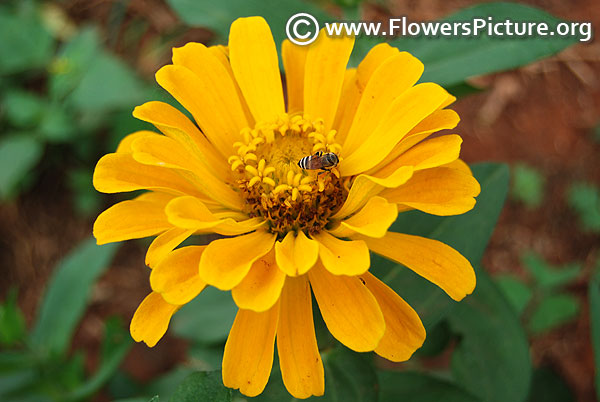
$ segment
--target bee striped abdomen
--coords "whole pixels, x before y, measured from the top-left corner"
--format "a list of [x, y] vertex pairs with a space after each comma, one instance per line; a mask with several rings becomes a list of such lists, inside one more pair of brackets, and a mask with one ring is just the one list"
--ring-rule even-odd
[[323, 154], [321, 151], [313, 155], [302, 157], [298, 162], [298, 166], [303, 169], [310, 170], [319, 170], [317, 169], [328, 170], [334, 167], [339, 163], [339, 159], [336, 154], [332, 153]]

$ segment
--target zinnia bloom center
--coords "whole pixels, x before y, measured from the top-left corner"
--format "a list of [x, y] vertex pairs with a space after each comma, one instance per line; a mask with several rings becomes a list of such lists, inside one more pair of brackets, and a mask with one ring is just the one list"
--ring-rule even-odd
[[254, 128], [244, 128], [241, 133], [244, 140], [234, 144], [238, 155], [232, 155], [228, 160], [242, 195], [246, 201], [246, 211], [250, 217], [261, 217], [266, 220], [271, 232], [282, 238], [289, 232], [301, 230], [309, 234], [319, 233], [327, 224], [331, 216], [341, 207], [348, 194], [346, 186], [339, 177], [337, 170], [325, 173], [314, 170], [304, 170], [298, 166], [298, 161], [303, 157], [314, 154], [319, 151], [339, 153], [341, 146], [335, 142], [336, 130], [324, 132], [322, 120], [312, 120], [307, 116], [296, 115], [290, 116], [284, 115], [276, 122], [257, 122]]

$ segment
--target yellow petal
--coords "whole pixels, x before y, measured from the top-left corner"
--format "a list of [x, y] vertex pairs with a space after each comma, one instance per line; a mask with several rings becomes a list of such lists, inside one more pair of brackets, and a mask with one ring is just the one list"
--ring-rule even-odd
[[408, 206], [431, 214], [445, 216], [465, 213], [473, 208], [475, 204], [475, 198], [480, 192], [480, 185], [474, 177], [459, 170], [445, 167], [439, 167], [416, 172], [407, 183], [395, 189], [386, 190], [380, 194], [390, 202]]
[[164, 211], [166, 204], [172, 197], [166, 196], [163, 202], [157, 202], [143, 198], [138, 198], [133, 200], [123, 201], [112, 206], [100, 214], [94, 223], [93, 232], [98, 244], [103, 244], [120, 241], [151, 236], [155, 235], [173, 227], [168, 221]]
[[173, 228], [166, 231], [155, 238], [150, 245], [147, 251], [145, 261], [146, 265], [154, 269], [160, 261], [164, 258], [174, 249], [193, 234], [194, 230], [189, 230], [177, 228]]
[[340, 174], [348, 176], [363, 172], [373, 167], [383, 160], [400, 140], [414, 127], [421, 121], [436, 110], [446, 97], [446, 93], [444, 89], [434, 83], [422, 83], [403, 92], [391, 105], [377, 126], [353, 153], [346, 156], [342, 154], [345, 158], [339, 166]]
[[359, 88], [356, 77], [358, 71], [354, 68], [345, 70], [344, 79], [340, 99], [333, 126], [337, 131], [335, 139], [339, 144], [343, 144], [351, 125], [360, 102], [363, 90]]
[[384, 236], [391, 225], [396, 219], [398, 213], [396, 205], [388, 202], [384, 198], [375, 196], [371, 198], [361, 210], [354, 215], [340, 223], [339, 227], [329, 232], [338, 237], [347, 237], [353, 234], [358, 233], [366, 236], [379, 238]]
[[255, 123], [254, 117], [252, 115], [244, 98], [240, 88], [236, 80], [232, 69], [229, 60], [229, 51], [227, 46], [219, 45], [215, 45], [208, 48], [211, 53], [217, 57], [217, 58], [225, 68], [230, 76], [234, 84], [244, 112], [249, 127], [253, 127]]
[[289, 393], [296, 398], [303, 399], [314, 395], [319, 396], [324, 394], [324, 370], [315, 335], [310, 288], [306, 276], [295, 278], [287, 278], [280, 300], [280, 316], [277, 331], [277, 346], [281, 371], [284, 384]]
[[353, 121], [364, 91], [375, 70], [386, 60], [398, 54], [399, 50], [385, 43], [381, 43], [373, 47], [359, 64], [356, 69], [348, 69], [345, 74], [341, 97], [334, 125], [337, 130], [336, 141], [343, 145]]
[[161, 167], [186, 170], [201, 178], [195, 182], [204, 194], [221, 204], [234, 209], [241, 209], [242, 203], [240, 196], [230, 187], [216, 177], [197, 159], [187, 152], [185, 148], [176, 141], [168, 137], [156, 135], [158, 136], [144, 137], [135, 140], [131, 146], [133, 153], [133, 158], [139, 163]]
[[200, 230], [197, 232], [204, 233], [209, 233], [214, 232], [226, 236], [234, 236], [247, 233], [258, 229], [265, 226], [266, 222], [263, 218], [257, 217], [240, 221], [236, 221], [232, 219], [226, 219], [222, 220], [219, 224], [211, 228], [204, 230]]
[[237, 286], [232, 289], [232, 297], [239, 308], [261, 312], [268, 310], [276, 303], [279, 298], [286, 277], [285, 273], [278, 269], [275, 259], [274, 251], [272, 249], [269, 253], [255, 261], [247, 275]]
[[358, 352], [365, 352], [374, 350], [377, 346], [385, 331], [385, 324], [383, 315], [375, 298], [358, 277], [339, 276], [331, 274], [318, 263], [308, 274], [313, 291], [327, 328], [336, 339], [349, 348]]
[[304, 113], [314, 119], [321, 118], [325, 123], [325, 133], [330, 129], [333, 123], [337, 109], [344, 79], [344, 74], [354, 43], [354, 37], [342, 37], [336, 38], [328, 37], [322, 29], [316, 41], [310, 45], [306, 59], [304, 85]]
[[365, 57], [359, 64], [357, 70], [357, 82], [362, 91], [366, 87], [368, 82], [377, 68], [388, 59], [398, 54], [399, 50], [386, 43], [382, 43], [371, 48]]
[[175, 226], [184, 229], [192, 229], [196, 231], [215, 232], [225, 234], [239, 234], [254, 230], [262, 225], [264, 221], [259, 218], [238, 222], [231, 218], [222, 218], [215, 214], [207, 207], [205, 203], [195, 197], [189, 196], [185, 196], [176, 198], [170, 201], [164, 209], [170, 223]]
[[185, 67], [191, 71], [204, 81], [207, 86], [225, 100], [226, 104], [223, 105], [223, 110], [227, 110], [229, 114], [229, 119], [233, 120], [234, 126], [238, 129], [229, 140], [237, 141], [239, 132], [242, 128], [250, 126], [244, 110], [243, 98], [231, 71], [228, 67], [228, 63], [223, 63], [223, 59], [216, 55], [223, 52], [215, 52], [211, 49], [200, 43], [191, 42], [179, 48], [173, 48], [173, 64]]
[[415, 145], [379, 171], [376, 176], [385, 175], [403, 166], [412, 166], [415, 171], [441, 166], [454, 161], [459, 157], [462, 141], [460, 136], [454, 134], [442, 136], [427, 140]]
[[461, 159], [457, 159], [452, 162], [445, 165], [443, 166], [445, 167], [459, 170], [466, 174], [471, 175], [473, 176], [472, 171], [468, 165], [462, 160]]
[[213, 74], [208, 73], [211, 69], [207, 69], [207, 76], [199, 77], [188, 69], [180, 65], [168, 65], [161, 68], [156, 74], [156, 81], [190, 112], [206, 136], [223, 157], [227, 158], [234, 153], [233, 143], [240, 139], [240, 130], [246, 126], [245, 117], [234, 88], [230, 87], [224, 90], [220, 88], [223, 76], [231, 80], [218, 60], [214, 60], [213, 66], [221, 70]]
[[424, 67], [420, 61], [406, 52], [401, 52], [384, 60], [374, 71], [366, 86], [349, 132], [343, 146], [343, 155], [349, 155], [360, 146], [374, 128], [383, 118], [395, 99], [415, 84], [423, 73]]
[[279, 303], [276, 303], [270, 310], [260, 313], [240, 309], [237, 314], [227, 340], [224, 351], [222, 371], [223, 383], [226, 387], [237, 389], [243, 394], [250, 397], [256, 396], [262, 392], [267, 384], [272, 367], [274, 355], [274, 343], [279, 314]]
[[387, 177], [378, 177], [362, 174], [356, 177], [353, 182], [346, 200], [339, 211], [334, 214], [333, 219], [339, 219], [351, 215], [364, 205], [374, 196], [380, 193], [386, 188], [395, 188], [407, 182], [412, 176], [413, 172], [413, 168], [409, 166], [402, 166]]
[[248, 105], [256, 121], [269, 122], [275, 122], [285, 111], [281, 78], [276, 47], [269, 26], [262, 17], [250, 17], [246, 18], [239, 18], [231, 24], [229, 38], [229, 49], [230, 63], [237, 81]]
[[455, 250], [442, 242], [417, 236], [389, 232], [384, 238], [376, 239], [361, 237], [372, 251], [385, 257], [404, 265], [426, 279], [437, 285], [455, 300], [459, 301], [474, 290], [476, 281], [474, 270], [468, 260]]
[[308, 48], [307, 46], [299, 46], [292, 43], [287, 39], [283, 41], [281, 50], [282, 54], [283, 65], [285, 70], [288, 106], [287, 109], [289, 115], [303, 110], [304, 90], [304, 75], [306, 59]]
[[178, 310], [180, 306], [172, 305], [166, 302], [159, 293], [152, 292], [144, 299], [135, 312], [130, 325], [130, 332], [133, 339], [137, 342], [144, 341], [149, 347], [153, 347], [164, 335], [168, 329], [168, 325], [173, 314]]
[[457, 98], [449, 93], [448, 92], [448, 96], [446, 100], [440, 105], [440, 109], [445, 108], [454, 103], [457, 99]]
[[383, 161], [370, 170], [370, 172], [375, 172], [386, 166], [398, 157], [416, 144], [422, 141], [435, 132], [446, 129], [452, 129], [456, 127], [460, 119], [457, 113], [452, 110], [437, 110], [427, 117], [411, 130], [394, 148]]
[[191, 246], [187, 247], [183, 247], [173, 251], [156, 266], [152, 271], [150, 277], [150, 283], [154, 292], [160, 293], [164, 300], [168, 303], [176, 305], [182, 305], [187, 303], [197, 296], [205, 287], [206, 283], [201, 280], [198, 274], [198, 267], [201, 256], [207, 246]]
[[133, 112], [133, 116], [138, 119], [151, 123], [167, 136], [177, 141], [183, 146], [193, 155], [198, 158], [213, 175], [224, 181], [230, 177], [231, 171], [225, 159], [190, 120], [182, 113], [174, 107], [164, 102], [152, 101], [136, 107]]
[[356, 275], [361, 274], [367, 271], [370, 265], [370, 257], [368, 248], [363, 241], [347, 241], [339, 239], [324, 231], [311, 237], [319, 243], [319, 256], [324, 267], [330, 272], [335, 275]]
[[132, 153], [133, 151], [131, 147], [134, 141], [140, 138], [159, 136], [161, 135], [151, 131], [141, 130], [143, 131], [138, 131], [130, 134], [126, 136], [120, 141], [116, 151], [116, 153]]
[[166, 136], [160, 135], [155, 135], [151, 136], [142, 136], [131, 142], [130, 147], [133, 157], [137, 162], [149, 165], [159, 166], [169, 168], [188, 170], [202, 175], [207, 173], [211, 175], [200, 161], [182, 145], [178, 142]]
[[272, 249], [275, 239], [275, 235], [264, 231], [258, 231], [236, 237], [216, 240], [210, 243], [202, 256], [200, 263], [200, 276], [205, 282], [222, 290], [230, 290], [241, 282], [248, 273], [253, 263], [266, 254]]
[[293, 232], [288, 232], [283, 240], [275, 242], [275, 254], [278, 267], [289, 276], [303, 275], [311, 269], [317, 261], [319, 250], [319, 246], [317, 242], [309, 238], [300, 230], [296, 237]]
[[384, 316], [386, 328], [385, 332], [375, 351], [379, 355], [393, 362], [399, 362], [408, 360], [415, 351], [422, 346], [425, 339], [426, 333], [425, 329], [417, 313], [393, 290], [368, 272], [361, 276], [367, 287], [375, 297]]
[[104, 156], [99, 160], [94, 171], [93, 180], [93, 184], [97, 191], [108, 193], [113, 193], [124, 192], [145, 189], [171, 191], [179, 193], [196, 195], [200, 197], [204, 197], [203, 193], [177, 171], [161, 167], [152, 166], [141, 164], [135, 161], [131, 154], [119, 153], [112, 153]]

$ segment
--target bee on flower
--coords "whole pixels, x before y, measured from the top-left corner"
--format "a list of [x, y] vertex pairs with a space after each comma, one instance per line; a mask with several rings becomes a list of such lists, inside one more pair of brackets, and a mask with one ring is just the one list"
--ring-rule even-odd
[[[472, 210], [481, 187], [459, 156], [462, 140], [456, 133], [428, 138], [440, 130], [455, 128], [460, 118], [448, 106], [456, 99], [435, 83], [417, 83], [425, 67], [414, 56], [384, 44], [376, 45], [356, 68], [347, 69], [354, 38], [329, 38], [322, 33], [312, 45], [301, 48], [285, 40], [281, 47], [288, 98], [284, 98], [276, 48], [268, 24], [261, 17], [238, 18], [231, 26], [228, 46], [207, 47], [195, 42], [173, 50], [173, 63], [158, 70], [155, 80], [192, 114], [194, 121], [164, 102], [149, 102], [135, 108], [133, 116], [154, 125], [159, 132], [141, 131], [125, 136], [115, 152], [100, 158], [94, 173], [94, 185], [100, 192], [111, 193], [148, 190], [137, 198], [114, 205], [98, 216], [93, 231], [99, 244], [156, 235], [146, 254], [152, 292], [142, 301], [131, 322], [131, 337], [152, 347], [163, 337], [173, 314], [209, 286], [230, 292], [239, 309], [225, 346], [222, 368], [223, 384], [251, 397], [262, 393], [271, 372], [276, 344], [283, 382], [292, 396], [302, 398], [324, 394], [324, 372], [313, 325], [312, 295], [329, 330], [338, 341], [356, 352], [372, 351], [393, 362], [406, 361], [425, 340], [425, 330], [416, 312], [394, 291], [370, 273], [370, 251], [396, 261], [434, 283], [458, 302], [475, 288], [475, 274], [469, 262], [455, 250], [436, 240], [389, 231], [399, 213], [414, 209], [436, 215], [456, 215]], [[188, 237], [212, 233], [222, 236], [205, 246], [180, 246]], [[330, 169], [332, 173], [320, 174], [321, 169]]]
[[331, 152], [324, 155], [322, 151], [316, 152], [316, 154], [304, 157], [298, 161], [298, 165], [303, 169], [312, 170], [316, 170], [331, 171], [332, 168], [336, 167], [339, 162], [339, 158], [336, 154]]

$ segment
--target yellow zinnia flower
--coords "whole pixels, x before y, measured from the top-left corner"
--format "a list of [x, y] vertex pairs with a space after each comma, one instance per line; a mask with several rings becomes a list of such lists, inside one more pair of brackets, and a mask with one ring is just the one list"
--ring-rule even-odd
[[[191, 43], [173, 50], [173, 63], [158, 70], [156, 81], [192, 114], [197, 126], [175, 108], [163, 102], [150, 102], [136, 108], [132, 115], [157, 127], [164, 135], [142, 130], [125, 137], [115, 152], [100, 159], [94, 173], [94, 185], [100, 192], [113, 193], [144, 189], [149, 191], [132, 200], [118, 203], [100, 214], [93, 230], [99, 244], [157, 235], [147, 251], [146, 263], [153, 269], [149, 278], [153, 292], [141, 303], [131, 322], [132, 337], [153, 347], [165, 333], [172, 315], [209, 285], [230, 291], [239, 309], [225, 347], [222, 370], [224, 384], [252, 397], [263, 391], [271, 371], [276, 340], [284, 385], [295, 398], [324, 394], [324, 371], [315, 336], [311, 297], [311, 288], [329, 331], [344, 345], [357, 352], [372, 351], [391, 361], [406, 361], [425, 339], [425, 330], [416, 312], [395, 292], [368, 272], [371, 251], [401, 263], [443, 289], [453, 300], [460, 300], [475, 289], [475, 274], [469, 262], [455, 250], [438, 241], [387, 231], [399, 212], [414, 209], [437, 215], [458, 215], [472, 209], [481, 188], [459, 156], [462, 138], [454, 134], [425, 139], [438, 130], [455, 128], [460, 118], [446, 107], [455, 99], [436, 83], [417, 83], [424, 69], [421, 61], [384, 43], [373, 48], [356, 69], [345, 69], [355, 41], [351, 38], [328, 38], [322, 33], [316, 42], [303, 48], [284, 41], [282, 51], [287, 87], [287, 109], [283, 90], [276, 48], [267, 23], [259, 17], [237, 19], [231, 26], [228, 47]], [[297, 162], [318, 152], [337, 154], [341, 162], [329, 172], [302, 169]], [[191, 235], [210, 233], [226, 236], [203, 246], [177, 247]]]

